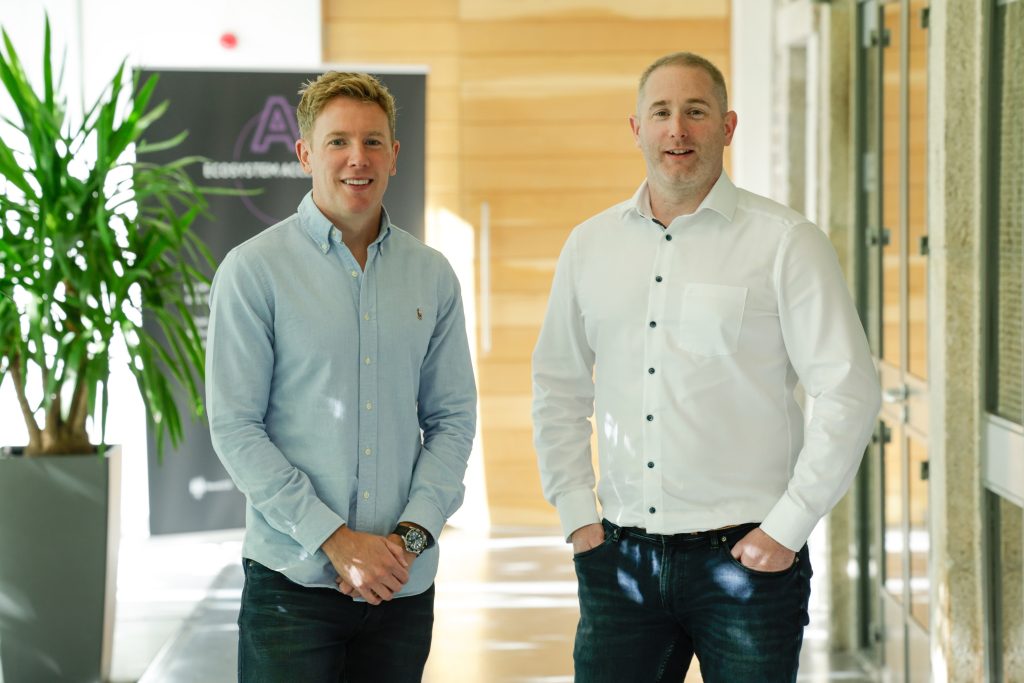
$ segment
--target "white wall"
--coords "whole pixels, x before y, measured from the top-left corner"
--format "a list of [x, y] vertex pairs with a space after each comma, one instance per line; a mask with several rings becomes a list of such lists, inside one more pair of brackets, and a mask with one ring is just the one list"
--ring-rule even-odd
[[772, 132], [774, 65], [775, 0], [732, 0], [730, 102], [730, 108], [738, 113], [738, 126], [732, 143], [731, 160], [731, 175], [734, 182], [742, 188], [767, 196], [772, 196], [772, 177], [771, 138]]
[[[121, 60], [127, 58], [129, 66], [238, 69], [317, 68], [322, 61], [320, 0], [177, 0], [163, 3], [152, 0], [0, 0], [0, 25], [7, 31], [31, 74], [41, 75], [44, 11], [48, 12], [54, 35], [54, 47], [67, 51], [65, 81], [71, 111], [79, 110], [82, 97], [92, 101], [114, 73]], [[127, 369], [119, 368], [111, 379], [112, 400], [106, 440], [124, 445], [122, 516], [125, 535], [148, 535], [148, 494], [144, 416], [142, 400]], [[28, 437], [9, 381], [0, 386], [0, 444], [25, 444]], [[221, 36], [228, 31], [237, 37], [237, 46], [231, 50], [221, 45]], [[13, 110], [6, 97], [0, 94], [0, 115], [13, 116]], [[114, 350], [113, 356], [125, 357]]]

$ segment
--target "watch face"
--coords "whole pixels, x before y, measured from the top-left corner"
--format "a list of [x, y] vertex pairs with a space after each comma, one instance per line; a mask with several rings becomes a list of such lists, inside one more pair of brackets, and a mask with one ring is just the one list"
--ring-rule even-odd
[[426, 548], [427, 542], [426, 535], [420, 530], [414, 527], [404, 527], [403, 537], [406, 550], [411, 553], [420, 554]]

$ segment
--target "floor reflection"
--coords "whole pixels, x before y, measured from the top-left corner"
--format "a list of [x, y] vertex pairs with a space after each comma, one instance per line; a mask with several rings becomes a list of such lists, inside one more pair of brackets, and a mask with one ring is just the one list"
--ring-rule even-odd
[[[570, 547], [563, 542], [557, 529], [507, 528], [484, 532], [449, 528], [442, 537], [442, 558], [437, 584], [434, 641], [424, 678], [425, 683], [564, 683], [572, 681], [572, 640], [578, 617], [575, 580]], [[236, 618], [243, 575], [237, 557], [240, 535], [231, 531], [216, 537], [154, 539], [129, 551], [119, 585], [119, 614], [115, 637], [114, 681], [150, 683], [235, 681]], [[828, 654], [827, 607], [820, 598], [824, 593], [824, 558], [816, 556], [810, 625], [805, 636], [800, 683], [868, 683], [873, 680], [864, 674], [853, 658]], [[199, 601], [195, 584], [205, 570], [208, 587]], [[701, 679], [695, 663], [684, 683], [699, 683]], [[173, 636], [166, 634], [171, 623], [178, 626]], [[812, 548], [824, 549], [824, 542], [812, 542]]]

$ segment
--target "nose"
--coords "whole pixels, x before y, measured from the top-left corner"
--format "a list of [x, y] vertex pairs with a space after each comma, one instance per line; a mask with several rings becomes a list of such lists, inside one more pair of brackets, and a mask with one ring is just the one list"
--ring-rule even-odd
[[679, 115], [673, 115], [669, 122], [669, 132], [670, 136], [682, 139], [683, 138], [687, 137], [687, 132], [686, 123], [683, 116]]
[[359, 144], [355, 144], [350, 147], [349, 162], [348, 166], [359, 167], [367, 165], [368, 158], [367, 151], [363, 145]]

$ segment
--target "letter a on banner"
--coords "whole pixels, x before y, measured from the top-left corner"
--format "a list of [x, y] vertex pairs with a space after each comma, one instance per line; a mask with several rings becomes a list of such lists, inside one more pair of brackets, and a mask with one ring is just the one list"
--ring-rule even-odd
[[293, 116], [293, 108], [284, 97], [276, 95], [267, 98], [251, 143], [251, 152], [259, 154], [265, 154], [272, 143], [283, 143], [290, 151], [300, 135]]

